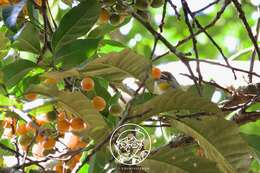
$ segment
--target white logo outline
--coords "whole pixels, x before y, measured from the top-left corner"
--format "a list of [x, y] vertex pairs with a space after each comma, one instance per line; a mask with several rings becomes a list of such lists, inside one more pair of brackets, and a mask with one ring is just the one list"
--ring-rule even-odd
[[[133, 165], [137, 165], [144, 161], [149, 155], [151, 151], [151, 138], [147, 131], [144, 128], [137, 124], [131, 123], [126, 123], [128, 124], [124, 124], [116, 128], [113, 132], [110, 138], [109, 145], [110, 152], [114, 158], [115, 160], [124, 165], [128, 165], [129, 166]], [[124, 160], [120, 159], [118, 159], [118, 157], [116, 157], [112, 149], [112, 145], [113, 145], [117, 148], [118, 146], [113, 143], [112, 144], [112, 140], [117, 131], [126, 126], [133, 126], [138, 128], [137, 130], [133, 128], [125, 130], [119, 134], [118, 138], [117, 136], [116, 144], [118, 144], [118, 142], [122, 142], [123, 141], [127, 138], [129, 138], [130, 137], [126, 137], [122, 139], [118, 140], [122, 135], [124, 133], [131, 131], [137, 132], [143, 136], [143, 139], [147, 139], [145, 138], [148, 137], [149, 144], [149, 148], [146, 150], [142, 150], [141, 153], [143, 157], [142, 159], [137, 162], [139, 163], [125, 163]], [[129, 139], [134, 141], [131, 141], [136, 143], [135, 147], [140, 147], [140, 141], [134, 136], [133, 136]], [[133, 159], [134, 156], [136, 156], [136, 155], [138, 151], [137, 152], [133, 154], [134, 155], [129, 157], [126, 159], [130, 160]], [[127, 148], [130, 144], [133, 148], [133, 143], [129, 143], [129, 145], [127, 145]], [[119, 154], [121, 153], [118, 153], [119, 157], [122, 157], [123, 156]], [[139, 152], [140, 150], [142, 148], [139, 148]], [[144, 141], [142, 140], [141, 140], [142, 143]], [[139, 146], [138, 144], [139, 141]], [[123, 158], [125, 158], [124, 156]], [[145, 153], [142, 153], [143, 152]]]

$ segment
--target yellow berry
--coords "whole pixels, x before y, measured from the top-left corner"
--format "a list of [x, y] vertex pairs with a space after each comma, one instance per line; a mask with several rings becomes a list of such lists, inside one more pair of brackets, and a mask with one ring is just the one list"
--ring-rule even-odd
[[29, 93], [25, 95], [25, 98], [30, 101], [32, 101], [36, 99], [37, 98], [37, 94], [33, 93]]
[[153, 79], [157, 79], [155, 80], [160, 79], [161, 75], [161, 70], [159, 68], [155, 67], [153, 67], [151, 73], [151, 77], [152, 75]]
[[104, 110], [106, 106], [106, 102], [103, 98], [99, 96], [95, 96], [92, 100], [92, 103], [95, 109], [97, 109], [99, 111], [103, 111]]
[[94, 87], [94, 80], [88, 77], [84, 78], [81, 82], [81, 86], [83, 90], [88, 91], [92, 90]]
[[75, 131], [79, 131], [83, 130], [86, 126], [84, 121], [80, 118], [73, 118], [72, 120], [71, 118], [70, 125], [71, 130]]
[[55, 146], [56, 142], [57, 141], [53, 138], [47, 138], [42, 144], [44, 149], [48, 150], [53, 148]]
[[63, 133], [69, 130], [70, 126], [70, 123], [65, 119], [60, 119], [62, 120], [58, 120], [57, 123], [57, 130], [61, 133]]

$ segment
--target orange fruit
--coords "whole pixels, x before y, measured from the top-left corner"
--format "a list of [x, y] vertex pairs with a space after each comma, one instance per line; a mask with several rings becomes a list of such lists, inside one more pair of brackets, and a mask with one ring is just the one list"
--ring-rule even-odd
[[81, 82], [81, 86], [83, 90], [88, 91], [92, 90], [94, 88], [94, 84], [95, 84], [93, 79], [92, 79], [88, 77], [84, 78]]
[[1, 0], [0, 2], [0, 6], [5, 5], [6, 5], [10, 4], [9, 0]]
[[57, 123], [57, 130], [61, 133], [63, 133], [69, 130], [70, 126], [70, 123], [65, 119], [61, 120], [58, 120]]
[[75, 149], [78, 147], [78, 144], [80, 140], [80, 137], [70, 132], [71, 133], [66, 133], [64, 137], [65, 141], [65, 145], [66, 144], [68, 148]]
[[80, 131], [84, 129], [85, 128], [85, 124], [83, 120], [80, 118], [73, 118], [72, 120], [71, 118], [70, 125], [71, 130], [76, 131]]
[[26, 124], [19, 124], [16, 130], [16, 134], [19, 135], [25, 135], [28, 131], [27, 126], [26, 128]]
[[160, 79], [161, 75], [161, 70], [159, 68], [155, 67], [153, 67], [151, 73], [152, 78], [156, 80]]
[[92, 100], [92, 103], [95, 109], [98, 109], [96, 110], [100, 111], [104, 110], [106, 106], [106, 102], [103, 98], [99, 96], [95, 96]]
[[44, 142], [45, 138], [46, 137], [42, 134], [38, 134], [36, 137], [36, 141], [37, 143], [41, 143]]
[[54, 78], [48, 78], [44, 80], [44, 83], [48, 85], [49, 84], [50, 84], [54, 85], [58, 83], [58, 81]]
[[12, 128], [12, 126], [14, 123], [13, 119], [9, 117], [5, 117], [2, 123], [4, 129], [5, 128]]
[[47, 138], [44, 142], [43, 140], [42, 146], [43, 144], [43, 148], [47, 150], [51, 149], [55, 146], [56, 142], [57, 141], [53, 138]]
[[35, 4], [40, 7], [42, 6], [42, 0], [34, 0]]
[[30, 101], [32, 101], [36, 99], [37, 98], [37, 94], [33, 93], [29, 93], [25, 95], [25, 98]]
[[31, 132], [35, 132], [36, 130], [32, 123], [33, 122], [30, 122], [26, 124], [26, 128], [28, 132], [30, 131]]
[[100, 13], [98, 21], [99, 21], [99, 23], [103, 24], [107, 23], [110, 17], [109, 12], [107, 10], [102, 8]]

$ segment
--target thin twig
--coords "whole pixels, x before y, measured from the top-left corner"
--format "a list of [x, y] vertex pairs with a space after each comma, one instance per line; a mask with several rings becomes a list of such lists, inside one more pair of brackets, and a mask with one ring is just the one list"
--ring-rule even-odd
[[[194, 74], [188, 61], [186, 61], [186, 59], [185, 54], [179, 51], [163, 36], [160, 33], [156, 32], [154, 28], [148, 22], [143, 20], [143, 18], [136, 13], [137, 12], [132, 11], [132, 16], [144, 26], [153, 36], [158, 38], [165, 46], [181, 60], [187, 68], [190, 74], [194, 77]], [[198, 84], [196, 80], [194, 80], [194, 84], [195, 84], [198, 91], [199, 93], [199, 89]]]
[[204, 7], [196, 11], [191, 12], [194, 14], [192, 15], [195, 15], [202, 12], [216, 4], [219, 3], [220, 0], [216, 0], [210, 3]]
[[[259, 33], [260, 29], [260, 17], [259, 6], [257, 7], [258, 13], [258, 18], [257, 22], [256, 31], [255, 39], [258, 40]], [[250, 64], [250, 70], [248, 71], [253, 72], [255, 59], [256, 54], [256, 50], [254, 48], [254, 50], [251, 57]], [[254, 82], [252, 81], [253, 77], [252, 74], [250, 74], [248, 75], [249, 79], [249, 83], [250, 83]]]
[[[227, 93], [232, 94], [232, 92], [226, 88], [225, 88], [213, 81], [208, 81], [202, 80], [202, 83], [210, 85], [220, 89], [226, 92]], [[181, 75], [185, 76], [191, 79], [193, 78], [190, 76], [191, 75], [181, 73]], [[195, 79], [198, 80], [198, 78]]]
[[232, 1], [236, 8], [239, 14], [239, 17], [244, 25], [247, 31], [249, 37], [254, 46], [258, 56], [258, 57], [260, 61], [260, 50], [258, 46], [257, 41], [254, 36], [250, 26], [245, 16], [245, 14], [240, 3], [236, 0], [232, 0]]
[[[200, 62], [202, 62], [214, 65], [221, 66], [227, 68], [231, 69], [229, 68], [231, 68], [235, 71], [244, 72], [242, 73], [253, 74], [251, 75], [256, 76], [260, 78], [260, 75], [254, 72], [252, 72], [245, 70], [230, 66], [227, 66], [227, 65], [216, 62], [203, 59], [199, 59]], [[186, 58], [187, 61], [197, 61], [194, 59], [190, 58]]]
[[[199, 79], [198, 82], [200, 86], [202, 80], [202, 76], [200, 68], [199, 57], [197, 46], [197, 41], [193, 31], [193, 29], [190, 23], [189, 18], [189, 13], [188, 8], [189, 10], [188, 3], [187, 5], [186, 1], [182, 0], [181, 3], [182, 1], [183, 10], [184, 12], [185, 22], [189, 30], [190, 34], [192, 37], [193, 49], [195, 53], [196, 63], [196, 70], [198, 74], [199, 77], [197, 78]], [[202, 93], [200, 92], [199, 92], [200, 94]]]
[[[225, 61], [228, 67], [229, 66], [231, 67], [227, 57], [225, 55], [222, 49], [213, 38], [214, 37], [211, 37], [209, 33], [206, 30], [200, 23], [192, 13], [186, 1], [184, 0], [182, 0], [183, 4], [185, 7], [187, 11], [191, 16], [195, 23], [198, 27], [198, 28], [202, 30], [212, 43], [218, 50], [222, 56]], [[237, 78], [235, 72], [232, 68], [230, 68], [232, 71], [235, 79]]]
[[180, 16], [181, 17], [177, 9], [177, 6], [173, 4], [172, 0], [167, 0], [167, 1], [170, 5], [174, 11], [176, 16], [177, 16], [177, 19], [180, 20]]
[[[205, 31], [206, 30], [215, 25], [217, 21], [221, 18], [222, 14], [223, 14], [230, 3], [232, 1], [228, 0], [225, 0], [225, 2], [219, 11], [219, 13], [218, 11], [215, 17], [209, 24], [204, 27]], [[185, 43], [191, 39], [192, 39], [192, 36], [191, 35], [179, 41], [178, 42], [175, 47], [176, 48], [180, 46]], [[195, 33], [194, 34], [195, 36], [203, 32], [203, 30], [201, 29]]]

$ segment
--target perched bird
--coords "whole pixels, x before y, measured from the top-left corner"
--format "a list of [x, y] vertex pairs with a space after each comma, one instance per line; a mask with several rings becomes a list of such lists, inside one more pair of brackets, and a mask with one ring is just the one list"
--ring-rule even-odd
[[175, 89], [181, 88], [180, 84], [178, 82], [174, 76], [169, 72], [165, 71], [162, 71], [161, 77], [156, 82], [157, 87], [155, 87], [155, 92], [157, 92], [161, 94], [162, 93], [167, 90], [171, 87]]

